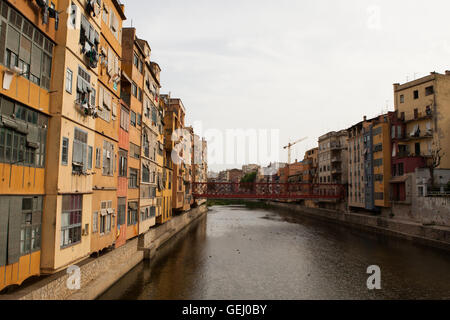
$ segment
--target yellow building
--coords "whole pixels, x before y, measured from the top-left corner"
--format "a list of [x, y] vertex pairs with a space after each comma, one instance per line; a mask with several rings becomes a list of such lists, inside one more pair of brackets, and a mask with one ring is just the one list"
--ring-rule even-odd
[[391, 170], [391, 149], [392, 151], [391, 142], [391, 120], [390, 116], [394, 116], [390, 112], [389, 114], [383, 115], [374, 120], [372, 129], [373, 143], [373, 173], [374, 195], [374, 203], [376, 207], [385, 208], [390, 206], [390, 198], [389, 194], [390, 190]]
[[51, 116], [49, 131], [53, 143], [49, 144], [47, 166], [53, 169], [46, 174], [46, 189], [45, 212], [42, 229], [42, 244], [43, 250], [41, 266], [44, 273], [51, 273], [60, 270], [89, 256], [91, 247], [90, 236], [92, 230], [93, 162], [95, 139], [95, 119], [97, 100], [99, 66], [98, 59], [101, 17], [91, 10], [87, 12], [85, 1], [59, 0], [59, 6], [61, 14], [59, 28], [56, 35], [58, 45], [55, 49], [54, 62], [58, 67], [58, 72], [54, 72], [51, 106]]
[[176, 212], [182, 212], [185, 207], [185, 192], [186, 188], [185, 181], [185, 173], [186, 169], [182, 160], [186, 155], [183, 149], [182, 138], [186, 112], [181, 99], [171, 98], [165, 95], [163, 96], [168, 102], [165, 106], [164, 126], [165, 146], [168, 153], [170, 153], [173, 167], [172, 186], [172, 210]]
[[446, 71], [445, 74], [441, 74], [433, 72], [429, 75], [419, 79], [402, 84], [394, 84], [394, 92], [395, 110], [398, 116], [406, 125], [404, 129], [400, 133], [394, 147], [395, 152], [394, 157], [398, 157], [399, 154], [412, 157], [424, 157], [429, 165], [432, 160], [431, 155], [437, 150], [441, 149], [441, 153], [442, 159], [439, 168], [450, 168], [450, 71]]
[[121, 43], [122, 23], [126, 18], [123, 11], [124, 9], [117, 0], [103, 0], [101, 10], [101, 29], [99, 49], [99, 75], [98, 79], [95, 130], [94, 161], [93, 169], [94, 173], [93, 179], [92, 212], [91, 252], [98, 252], [113, 245], [116, 239], [117, 215], [117, 199], [118, 173], [117, 166], [119, 149], [118, 144], [119, 137], [120, 95], [121, 69], [122, 48]]
[[[172, 219], [172, 187], [173, 183], [172, 179], [173, 175], [173, 164], [171, 154], [171, 150], [167, 141], [171, 137], [167, 137], [166, 130], [163, 130], [162, 138], [164, 150], [164, 154], [163, 158], [164, 164], [163, 163], [162, 194], [162, 214], [157, 219], [157, 224], [162, 224]], [[165, 119], [165, 114], [170, 99], [166, 96], [161, 96], [160, 101], [160, 108], [162, 111]]]
[[60, 7], [60, 1], [54, 1], [52, 7], [45, 7], [49, 15], [45, 17], [36, 3], [24, 0], [0, 1], [1, 16], [0, 43], [0, 176], [0, 291], [6, 287], [20, 284], [29, 277], [40, 274], [41, 252], [41, 231], [43, 215], [46, 210], [44, 205], [46, 165], [46, 151], [49, 144], [47, 139], [50, 110], [50, 100], [52, 96], [53, 80], [51, 76], [54, 65], [56, 34], [58, 27], [56, 9]]

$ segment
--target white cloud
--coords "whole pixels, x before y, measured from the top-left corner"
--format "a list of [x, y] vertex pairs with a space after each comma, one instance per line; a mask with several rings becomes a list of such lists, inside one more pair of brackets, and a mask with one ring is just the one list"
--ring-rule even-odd
[[[126, 3], [126, 14], [138, 31], [139, 36], [148, 40], [152, 48], [152, 59], [160, 63], [163, 90], [182, 99], [188, 111], [187, 122], [201, 120], [206, 128], [281, 128], [281, 145], [307, 135], [310, 139], [296, 149], [295, 158], [300, 158], [307, 147], [314, 147], [316, 138], [330, 130], [343, 129], [361, 120], [363, 115], [374, 116], [386, 107], [386, 100], [392, 108], [392, 82], [406, 82], [406, 77], [422, 76], [431, 71], [442, 72], [448, 68], [450, 40], [446, 17], [450, 4], [444, 1], [424, 1], [394, 2], [385, 0], [307, 1], [236, 1], [187, 1], [163, 0], [144, 1], [130, 0]], [[379, 28], [368, 28], [371, 8], [379, 8]]]

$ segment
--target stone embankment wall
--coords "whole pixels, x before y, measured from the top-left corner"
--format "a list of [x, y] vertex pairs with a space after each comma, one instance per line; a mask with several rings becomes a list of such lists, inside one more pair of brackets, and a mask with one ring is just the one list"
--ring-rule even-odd
[[47, 277], [28, 287], [19, 290], [13, 294], [0, 296], [0, 299], [15, 300], [91, 300], [95, 299], [121, 278], [134, 267], [146, 258], [153, 256], [157, 249], [167, 241], [194, 221], [205, 214], [208, 210], [205, 204], [175, 217], [167, 223], [152, 229], [139, 237], [129, 241], [123, 246], [113, 250], [97, 258], [91, 258], [78, 265], [81, 276], [80, 290], [71, 290], [67, 284], [73, 277], [64, 271], [54, 275]]
[[297, 212], [300, 214], [313, 218], [340, 224], [364, 231], [407, 239], [414, 242], [443, 249], [450, 251], [450, 228], [446, 227], [436, 226], [403, 220], [395, 219], [379, 216], [373, 216], [364, 214], [341, 212], [334, 210], [311, 208], [296, 204], [283, 203], [277, 202], [270, 202], [271, 206], [285, 209]]

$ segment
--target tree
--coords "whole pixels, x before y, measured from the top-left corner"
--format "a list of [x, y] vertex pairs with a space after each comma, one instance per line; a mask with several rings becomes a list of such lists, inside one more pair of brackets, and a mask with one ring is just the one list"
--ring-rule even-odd
[[247, 173], [244, 177], [242, 177], [240, 182], [243, 183], [254, 183], [256, 181], [257, 173], [258, 172]]

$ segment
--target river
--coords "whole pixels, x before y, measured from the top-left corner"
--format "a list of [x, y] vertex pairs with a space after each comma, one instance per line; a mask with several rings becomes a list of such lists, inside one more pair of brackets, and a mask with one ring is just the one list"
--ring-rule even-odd
[[[189, 299], [199, 300], [208, 299], [228, 299], [232, 300], [261, 299], [289, 300], [294, 299], [450, 299], [450, 254], [441, 250], [415, 245], [405, 241], [354, 231], [344, 227], [303, 217], [298, 214], [276, 209], [252, 208], [237, 206], [213, 206], [206, 216], [168, 242], [159, 252], [153, 263], [143, 262], [133, 269], [98, 299], [154, 300]], [[367, 267], [375, 264], [381, 268], [381, 290], [367, 290]]]

